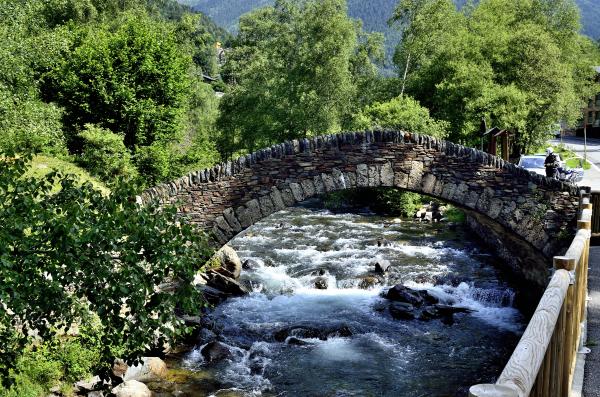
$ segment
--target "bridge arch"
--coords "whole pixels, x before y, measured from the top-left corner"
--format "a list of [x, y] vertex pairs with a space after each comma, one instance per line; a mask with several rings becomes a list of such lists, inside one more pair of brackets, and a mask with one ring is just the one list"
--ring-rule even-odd
[[[156, 200], [177, 206], [181, 214], [206, 231], [212, 231], [218, 244], [224, 244], [238, 233], [270, 214], [323, 193], [358, 187], [395, 187], [429, 195], [459, 205], [488, 228], [494, 240], [510, 238], [500, 253], [512, 267], [539, 284], [545, 284], [549, 259], [564, 247], [574, 227], [579, 203], [579, 189], [575, 186], [532, 173], [484, 152], [428, 136], [397, 131], [367, 131], [343, 133], [281, 143], [209, 169], [190, 173], [174, 181], [151, 188], [142, 194], [142, 201]], [[487, 230], [480, 230], [480, 236]]]

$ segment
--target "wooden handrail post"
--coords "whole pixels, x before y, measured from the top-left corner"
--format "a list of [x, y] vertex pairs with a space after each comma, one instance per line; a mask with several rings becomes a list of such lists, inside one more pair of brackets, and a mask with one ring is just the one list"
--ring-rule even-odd
[[564, 304], [564, 308], [566, 315], [565, 322], [563, 323], [564, 331], [564, 340], [559, 341], [563, 348], [562, 357], [556, 357], [560, 361], [558, 366], [562, 367], [561, 371], [561, 389], [563, 393], [570, 389], [571, 368], [574, 354], [573, 347], [575, 340], [574, 334], [579, 326], [575, 312], [575, 296], [574, 273], [576, 266], [575, 258], [563, 256], [556, 256], [553, 260], [555, 269], [561, 269], [566, 270], [570, 273], [572, 278], [567, 291], [567, 295]]

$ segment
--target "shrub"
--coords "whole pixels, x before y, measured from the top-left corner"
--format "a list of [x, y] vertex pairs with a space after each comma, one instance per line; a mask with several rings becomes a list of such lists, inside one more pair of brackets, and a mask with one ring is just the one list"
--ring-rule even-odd
[[[97, 316], [102, 332], [98, 333], [100, 373], [108, 374], [117, 349], [121, 357], [132, 362], [149, 349], [171, 343], [186, 330], [177, 314], [197, 313], [204, 302], [192, 283], [198, 269], [210, 256], [206, 236], [178, 217], [175, 208], [159, 208], [157, 203], [137, 204], [135, 198], [136, 186], [116, 183], [110, 196], [105, 196], [87, 183], [80, 185], [74, 177], [51, 173], [40, 179], [24, 177], [30, 157], [18, 157], [0, 154], [0, 239], [0, 280], [11, 280], [0, 284], [0, 378], [7, 382], [10, 369], [15, 368], [20, 353], [32, 342], [28, 333], [35, 330], [42, 342], [50, 342], [75, 321], [91, 313]], [[87, 369], [82, 363], [72, 359], [80, 354], [72, 345], [61, 356], [70, 363], [66, 371], [76, 377]], [[170, 280], [178, 284], [174, 291], [161, 290], [158, 285]], [[54, 183], [60, 183], [62, 189], [53, 193]]]
[[80, 159], [80, 164], [92, 174], [108, 184], [114, 183], [117, 179], [121, 179], [131, 180], [138, 174], [131, 162], [130, 155], [123, 142], [122, 136], [114, 133], [107, 129], [98, 127], [91, 124], [87, 124], [84, 131], [77, 136], [82, 140], [82, 151]]

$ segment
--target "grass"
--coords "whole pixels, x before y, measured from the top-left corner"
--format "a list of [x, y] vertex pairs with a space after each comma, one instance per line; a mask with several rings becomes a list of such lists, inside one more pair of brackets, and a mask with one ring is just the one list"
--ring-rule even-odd
[[579, 168], [582, 163], [584, 170], [588, 170], [591, 168], [591, 164], [586, 160], [584, 164], [583, 160], [576, 156], [575, 153], [568, 149], [562, 144], [553, 147], [556, 153], [560, 154], [561, 158], [565, 161], [566, 166], [569, 168]]
[[[81, 184], [88, 182], [92, 183], [93, 186], [104, 194], [108, 194], [110, 191], [102, 182], [91, 176], [88, 172], [76, 165], [68, 161], [57, 158], [44, 155], [37, 155], [32, 160], [30, 169], [26, 174], [26, 176], [39, 178], [43, 177], [51, 171], [56, 170], [64, 174], [69, 174], [74, 175]], [[55, 185], [55, 190], [59, 189], [59, 185]]]

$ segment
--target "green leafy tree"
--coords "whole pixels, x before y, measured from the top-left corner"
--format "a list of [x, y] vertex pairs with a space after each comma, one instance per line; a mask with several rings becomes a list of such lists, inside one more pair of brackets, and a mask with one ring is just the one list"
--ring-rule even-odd
[[374, 50], [374, 44], [382, 42], [380, 36], [372, 40], [361, 32], [360, 25], [347, 16], [347, 6], [344, 0], [307, 1], [296, 4], [290, 1], [280, 0], [272, 7], [260, 9], [241, 18], [239, 34], [234, 43], [225, 74], [234, 85], [221, 101], [221, 111], [218, 123], [223, 134], [218, 146], [225, 158], [242, 149], [251, 150], [276, 142], [299, 137], [338, 131], [348, 122], [360, 95], [357, 89], [357, 80], [366, 75], [372, 75], [371, 56], [382, 52]]
[[[152, 19], [142, 12], [130, 12], [122, 15], [118, 20], [79, 30], [76, 34], [72, 51], [61, 66], [51, 74], [52, 86], [56, 93], [56, 100], [65, 108], [65, 123], [74, 130], [82, 129], [85, 124], [92, 123], [123, 135], [126, 146], [131, 149], [152, 144], [156, 141], [170, 141], [176, 139], [191, 83], [189, 75], [191, 60], [187, 54], [179, 52], [171, 26]], [[76, 142], [72, 134], [71, 145]]]
[[451, 122], [450, 139], [479, 144], [478, 128], [481, 117], [485, 117], [489, 123], [512, 131], [519, 147], [523, 150], [537, 146], [547, 138], [548, 127], [561, 119], [572, 124], [580, 116], [581, 102], [595, 91], [592, 65], [600, 59], [589, 40], [578, 33], [580, 27], [577, 7], [572, 0], [529, 0], [518, 2], [507, 0], [482, 0], [476, 6], [472, 3], [459, 12], [449, 0], [402, 0], [399, 4], [394, 19], [402, 23], [404, 41], [398, 48], [396, 60], [399, 70], [406, 72], [406, 91], [431, 110], [433, 116]]
[[[202, 300], [192, 283], [195, 273], [208, 258], [209, 252], [204, 235], [176, 217], [175, 209], [167, 208], [161, 210], [153, 203], [143, 206], [135, 202], [134, 189], [128, 185], [117, 185], [110, 196], [104, 196], [87, 184], [79, 186], [73, 178], [52, 173], [42, 180], [23, 177], [28, 168], [27, 159], [9, 156], [0, 160], [0, 222], [4, 225], [0, 230], [0, 334], [3, 342], [0, 346], [0, 373], [5, 380], [21, 352], [30, 341], [28, 335], [34, 330], [45, 342], [53, 339], [57, 332], [94, 313], [100, 321], [99, 343], [102, 368], [97, 369], [106, 375], [116, 354], [132, 360], [153, 346], [161, 347], [186, 330], [176, 313], [197, 313]], [[168, 290], [159, 286], [168, 281], [175, 283], [178, 288]], [[56, 193], [50, 193], [57, 180], [62, 188]]]
[[423, 107], [415, 100], [406, 96], [400, 96], [387, 102], [379, 103], [366, 107], [362, 114], [359, 118], [355, 127], [359, 129], [365, 129], [378, 128], [404, 130], [419, 133], [423, 133], [438, 137], [446, 137], [449, 123], [444, 121], [438, 121], [430, 117], [429, 110]]

